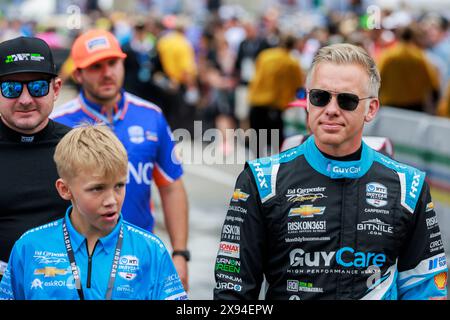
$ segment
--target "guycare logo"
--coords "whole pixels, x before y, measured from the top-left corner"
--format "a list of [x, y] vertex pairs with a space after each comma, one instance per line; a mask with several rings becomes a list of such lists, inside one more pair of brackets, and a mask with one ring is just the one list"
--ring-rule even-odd
[[366, 185], [366, 202], [371, 205], [375, 207], [382, 207], [387, 205], [388, 190], [385, 186], [379, 183], [375, 182], [371, 182]]
[[349, 167], [345, 167], [333, 166], [331, 169], [332, 172], [336, 174], [343, 174], [341, 175], [350, 174], [357, 174], [361, 171], [361, 167], [354, 167], [356, 166]]
[[289, 256], [290, 260], [290, 267], [330, 267], [334, 261], [339, 265], [347, 268], [354, 267], [361, 267], [366, 268], [371, 265], [382, 267], [386, 261], [386, 255], [381, 253], [357, 251], [350, 247], [344, 247], [336, 251], [327, 252], [323, 251], [317, 252], [306, 252], [302, 249], [295, 249], [291, 251]]

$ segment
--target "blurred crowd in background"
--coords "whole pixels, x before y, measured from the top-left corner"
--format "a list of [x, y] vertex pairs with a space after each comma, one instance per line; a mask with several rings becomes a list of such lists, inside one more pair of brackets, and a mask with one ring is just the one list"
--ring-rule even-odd
[[[431, 5], [426, 9], [408, 6], [407, 0], [395, 7], [383, 5], [378, 1], [348, 0], [331, 1], [319, 0], [300, 0], [257, 1], [249, 8], [238, 1], [204, 0], [183, 1], [171, 0], [160, 1], [144, 0], [127, 2], [126, 9], [111, 0], [109, 10], [101, 8], [105, 1], [56, 1], [51, 17], [39, 19], [39, 12], [35, 12], [34, 18], [24, 18], [16, 13], [22, 1], [1, 1], [0, 41], [23, 35], [39, 37], [47, 41], [55, 53], [59, 71], [66, 85], [76, 85], [71, 77], [73, 66], [68, 56], [72, 42], [77, 35], [90, 28], [101, 28], [112, 30], [128, 55], [125, 61], [126, 73], [124, 86], [126, 90], [159, 105], [163, 110], [172, 129], [183, 128], [192, 130], [193, 120], [203, 120], [205, 130], [212, 126], [221, 129], [255, 127], [249, 120], [253, 105], [266, 105], [284, 111], [289, 101], [295, 99], [296, 91], [304, 85], [305, 76], [315, 53], [321, 46], [346, 41], [364, 47], [377, 62], [381, 75], [380, 101], [382, 105], [407, 109], [450, 118], [450, 36], [449, 29], [450, 5], [447, 12]], [[294, 77], [284, 71], [282, 59], [290, 59], [290, 63], [299, 65]], [[288, 58], [275, 51], [267, 51], [274, 49], [288, 50]], [[272, 78], [273, 83], [268, 86], [256, 84]], [[269, 64], [276, 66], [269, 70], [263, 70]], [[270, 52], [262, 63], [263, 52]]]

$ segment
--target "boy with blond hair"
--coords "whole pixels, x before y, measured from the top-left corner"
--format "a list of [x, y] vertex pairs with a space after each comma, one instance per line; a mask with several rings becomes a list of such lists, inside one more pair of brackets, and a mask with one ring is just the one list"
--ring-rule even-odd
[[127, 154], [123, 146], [111, 130], [104, 126], [81, 126], [70, 131], [57, 146], [54, 157], [60, 178], [56, 182], [56, 187], [61, 197], [72, 202], [64, 218], [30, 230], [19, 239], [14, 246], [6, 272], [0, 284], [0, 299], [65, 299], [69, 300], [128, 299], [156, 300], [163, 299], [183, 299], [187, 297], [169, 254], [160, 239], [150, 233], [123, 220], [121, 210], [125, 195], [125, 186], [127, 179]]

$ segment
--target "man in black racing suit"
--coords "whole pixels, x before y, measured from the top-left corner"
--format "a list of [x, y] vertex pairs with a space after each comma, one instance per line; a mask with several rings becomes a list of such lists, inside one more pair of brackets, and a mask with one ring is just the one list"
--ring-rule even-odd
[[214, 292], [214, 299], [258, 299], [264, 275], [268, 285], [265, 299], [446, 299], [447, 264], [440, 232], [424, 171], [397, 162], [375, 151], [362, 142], [363, 125], [374, 118], [378, 110], [379, 75], [374, 62], [363, 49], [348, 44], [339, 44], [322, 48], [316, 56], [307, 79], [309, 122], [313, 135], [301, 145], [274, 156], [250, 161], [238, 178], [223, 227], [215, 268], [216, 285]]

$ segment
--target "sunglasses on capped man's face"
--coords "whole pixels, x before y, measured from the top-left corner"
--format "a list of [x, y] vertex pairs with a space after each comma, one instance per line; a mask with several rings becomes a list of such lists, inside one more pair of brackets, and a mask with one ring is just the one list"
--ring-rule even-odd
[[317, 89], [312, 89], [308, 91], [309, 99], [310, 103], [315, 106], [320, 107], [324, 107], [329, 104], [333, 95], [337, 96], [336, 97], [338, 106], [342, 109], [348, 111], [352, 111], [356, 109], [360, 101], [373, 98], [372, 96], [368, 97], [360, 98], [356, 95], [351, 93], [333, 93], [325, 90]]
[[49, 93], [49, 89], [51, 80], [47, 79], [40, 79], [42, 80], [20, 81], [0, 81], [1, 88], [1, 92], [3, 97], [11, 99], [18, 98], [21, 94], [23, 90], [24, 85], [26, 85], [29, 93], [31, 96], [37, 98], [45, 96]]

